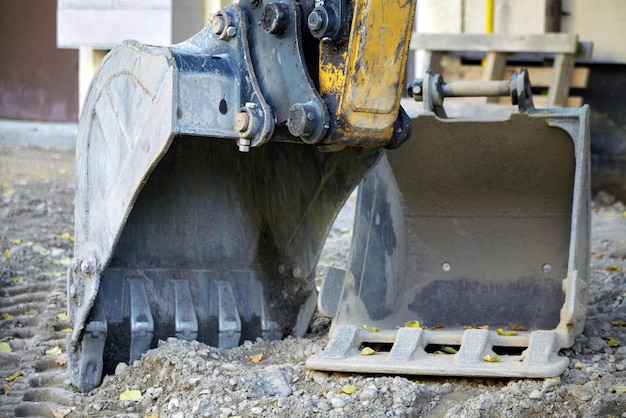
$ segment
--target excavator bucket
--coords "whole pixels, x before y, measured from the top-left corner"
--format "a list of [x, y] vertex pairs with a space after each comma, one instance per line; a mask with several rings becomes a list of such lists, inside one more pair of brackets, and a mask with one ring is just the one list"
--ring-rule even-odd
[[[305, 334], [316, 306], [315, 269], [332, 222], [351, 192], [360, 184], [349, 269], [329, 271], [320, 291], [319, 308], [334, 319], [328, 348], [307, 362], [310, 368], [369, 372], [467, 375], [550, 376], [561, 373], [568, 361], [557, 355], [559, 348], [570, 345], [583, 327], [589, 232], [587, 109], [534, 110], [527, 76], [481, 86], [447, 84], [435, 76], [412, 86], [413, 97], [424, 99], [424, 110], [410, 118], [399, 104], [415, 3], [391, 2], [382, 9], [378, 1], [272, 1], [242, 0], [217, 13], [207, 27], [186, 42], [168, 47], [151, 47], [130, 40], [110, 51], [96, 72], [87, 95], [78, 127], [74, 257], [67, 274], [68, 310], [73, 326], [68, 338], [68, 365], [71, 382], [82, 391], [92, 390], [120, 362], [133, 362], [160, 340], [176, 337], [230, 349], [246, 340]], [[505, 118], [446, 118], [442, 97], [461, 94], [511, 94], [520, 111]], [[368, 344], [380, 351], [365, 358], [358, 353]], [[388, 33], [379, 48], [370, 35]], [[483, 361], [486, 355], [503, 357], [499, 363]], [[307, 21], [311, 37], [301, 31]]]
[[[571, 345], [584, 326], [589, 255], [589, 134], [586, 108], [578, 109], [529, 110], [500, 120], [486, 117], [446, 119], [426, 110], [413, 119], [413, 136], [398, 152], [390, 151], [360, 185], [359, 190], [349, 266], [348, 270], [330, 269], [325, 276], [319, 302], [321, 311], [334, 319], [327, 348], [307, 361], [308, 368], [360, 372], [442, 375], [543, 377], [561, 375], [569, 359], [557, 355], [560, 349]], [[375, 355], [361, 355], [364, 347], [375, 349]]]

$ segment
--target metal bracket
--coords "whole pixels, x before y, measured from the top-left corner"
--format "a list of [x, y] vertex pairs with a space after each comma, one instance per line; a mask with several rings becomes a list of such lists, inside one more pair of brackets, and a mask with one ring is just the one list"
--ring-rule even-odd
[[447, 117], [443, 104], [445, 97], [498, 97], [511, 96], [512, 104], [518, 106], [520, 111], [527, 112], [534, 109], [531, 87], [527, 69], [523, 67], [519, 72], [513, 73], [510, 80], [492, 81], [462, 81], [445, 83], [442, 75], [428, 71], [424, 79], [416, 79], [408, 88], [408, 94], [418, 101], [423, 101], [425, 109], [431, 111], [441, 118]]

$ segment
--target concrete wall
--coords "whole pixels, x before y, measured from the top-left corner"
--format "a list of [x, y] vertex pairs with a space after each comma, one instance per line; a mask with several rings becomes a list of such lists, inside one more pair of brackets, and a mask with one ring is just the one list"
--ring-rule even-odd
[[0, 0], [0, 119], [14, 119], [52, 121], [76, 121], [78, 116], [78, 54], [76, 50], [61, 50], [56, 48], [56, 0]]

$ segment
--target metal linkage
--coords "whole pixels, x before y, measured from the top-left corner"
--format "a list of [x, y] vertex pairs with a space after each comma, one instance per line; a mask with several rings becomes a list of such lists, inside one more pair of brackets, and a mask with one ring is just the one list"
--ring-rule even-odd
[[445, 97], [511, 97], [513, 105], [518, 105], [521, 111], [527, 111], [534, 108], [530, 83], [527, 69], [523, 68], [518, 72], [512, 74], [510, 80], [486, 81], [459, 81], [447, 83], [443, 80], [443, 76], [429, 71], [423, 79], [416, 79], [408, 88], [408, 94], [418, 101], [424, 101], [424, 108], [433, 112], [440, 117], [447, 117], [443, 104]]

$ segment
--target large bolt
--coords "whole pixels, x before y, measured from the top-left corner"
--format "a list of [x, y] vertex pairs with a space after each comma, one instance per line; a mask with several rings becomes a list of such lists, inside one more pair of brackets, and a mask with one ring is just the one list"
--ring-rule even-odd
[[248, 109], [242, 108], [237, 114], [235, 120], [235, 128], [239, 133], [243, 133], [248, 129], [250, 121], [250, 116], [247, 110]]
[[316, 107], [310, 102], [308, 103], [297, 103], [292, 106], [290, 110], [287, 122], [287, 126], [291, 134], [298, 137], [307, 137], [313, 134], [315, 131], [317, 119], [317, 114]]
[[225, 17], [220, 13], [222, 12], [219, 12], [213, 16], [211, 20], [211, 26], [214, 33], [214, 34], [219, 35], [217, 36], [222, 35], [223, 32], [226, 27], [226, 21]]
[[285, 32], [286, 29], [289, 22], [289, 15], [288, 17], [289, 10], [287, 5], [283, 3], [275, 3], [273, 2], [266, 5], [263, 10], [260, 23], [265, 32], [269, 34], [279, 35]]
[[319, 8], [315, 8], [311, 13], [308, 18], [307, 24], [311, 32], [318, 32], [323, 29], [324, 25], [326, 22], [325, 14], [325, 10]]
[[[236, 131], [238, 132], [241, 139], [252, 139], [263, 125], [263, 116], [262, 112], [255, 103], [249, 102], [239, 109], [239, 110], [235, 116], [234, 126]], [[248, 147], [251, 142], [248, 141]]]
[[322, 5], [314, 8], [307, 18], [307, 25], [313, 36], [318, 39], [322, 40], [322, 42], [331, 41], [337, 36], [340, 26], [340, 20], [338, 17], [338, 10], [333, 6], [328, 6]]

